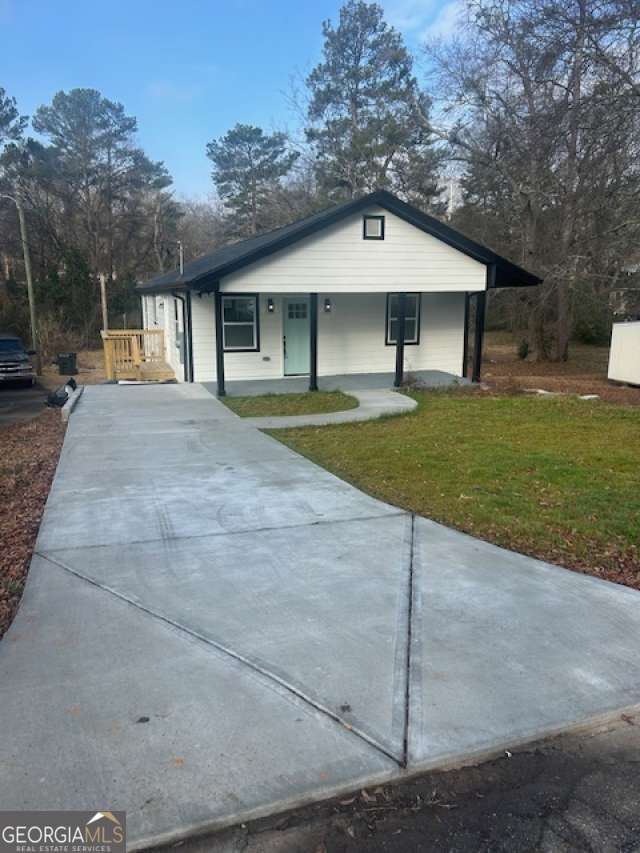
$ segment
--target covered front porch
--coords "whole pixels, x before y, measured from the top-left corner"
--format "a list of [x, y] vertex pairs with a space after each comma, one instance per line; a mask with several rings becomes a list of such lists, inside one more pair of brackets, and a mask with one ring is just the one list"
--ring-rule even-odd
[[[209, 382], [219, 397], [228, 394], [247, 396], [274, 393], [298, 393], [302, 391], [386, 389], [413, 382], [429, 388], [480, 379], [485, 292], [362, 292], [286, 293], [275, 291], [252, 294], [219, 288], [212, 293], [214, 319], [215, 375]], [[470, 317], [474, 317], [474, 332], [470, 330]]]
[[[226, 393], [230, 396], [258, 396], [266, 394], [278, 394], [301, 393], [309, 390], [309, 376], [293, 376], [276, 379], [232, 380], [225, 383]], [[321, 391], [339, 390], [345, 392], [376, 390], [386, 390], [394, 387], [396, 376], [395, 371], [390, 372], [346, 374], [317, 377], [317, 388]], [[436, 370], [419, 370], [406, 377], [419, 386], [426, 388], [439, 388], [452, 386], [458, 384], [469, 384], [470, 380], [444, 371]], [[216, 382], [204, 382], [204, 387], [218, 397], [218, 387]]]

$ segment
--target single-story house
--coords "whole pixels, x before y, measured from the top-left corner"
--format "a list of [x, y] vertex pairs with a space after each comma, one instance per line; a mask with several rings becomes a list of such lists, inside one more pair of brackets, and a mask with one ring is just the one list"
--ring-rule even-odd
[[139, 285], [145, 328], [164, 328], [166, 357], [180, 381], [217, 382], [218, 394], [225, 394], [225, 381], [309, 376], [309, 389], [316, 390], [318, 376], [390, 372], [399, 385], [405, 372], [436, 370], [463, 377], [467, 360], [469, 303], [476, 299], [476, 328], [471, 378], [479, 380], [486, 291], [492, 288], [538, 285], [541, 279], [386, 191], [378, 191], [261, 235], [225, 246]]

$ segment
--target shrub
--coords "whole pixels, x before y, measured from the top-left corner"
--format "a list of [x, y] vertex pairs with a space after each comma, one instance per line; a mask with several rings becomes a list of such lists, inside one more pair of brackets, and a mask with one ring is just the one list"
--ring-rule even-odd
[[518, 349], [518, 355], [519, 359], [524, 360], [526, 359], [529, 353], [529, 344], [527, 339], [522, 339], [519, 344]]
[[576, 341], [580, 343], [599, 346], [605, 346], [610, 343], [611, 327], [611, 318], [607, 300], [587, 289], [583, 288], [574, 301], [574, 315], [573, 336]]

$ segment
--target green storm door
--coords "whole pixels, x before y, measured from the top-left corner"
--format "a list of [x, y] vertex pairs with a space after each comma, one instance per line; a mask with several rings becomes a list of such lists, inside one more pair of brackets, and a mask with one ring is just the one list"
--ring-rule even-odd
[[283, 325], [284, 347], [284, 375], [299, 375], [308, 374], [310, 369], [310, 348], [309, 301], [307, 297], [285, 298], [283, 304], [284, 318]]

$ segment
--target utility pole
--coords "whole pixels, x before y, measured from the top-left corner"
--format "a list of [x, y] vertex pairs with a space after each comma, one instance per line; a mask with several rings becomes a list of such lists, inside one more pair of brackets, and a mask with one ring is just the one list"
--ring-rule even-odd
[[19, 221], [28, 298], [30, 318], [31, 342], [31, 347], [35, 352], [34, 363], [36, 374], [41, 375], [41, 356], [38, 344], [36, 314], [31, 263], [28, 239], [25, 215], [21, 200], [18, 193], [15, 197], [10, 195], [2, 194], [2, 197], [13, 201], [16, 206]]
[[106, 277], [104, 273], [99, 274], [101, 298], [103, 331], [108, 331], [108, 314], [106, 290]]
[[179, 271], [181, 277], [184, 273], [184, 247], [182, 241], [177, 241], [179, 249]]

